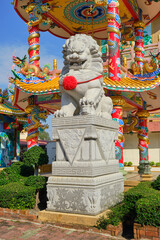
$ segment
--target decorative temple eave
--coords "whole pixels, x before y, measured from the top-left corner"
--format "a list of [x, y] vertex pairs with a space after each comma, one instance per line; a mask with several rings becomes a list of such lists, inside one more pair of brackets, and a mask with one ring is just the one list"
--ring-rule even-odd
[[[149, 80], [143, 81], [135, 79], [132, 79], [128, 77], [120, 79], [122, 80], [120, 81], [114, 81], [109, 78], [104, 76], [104, 88], [110, 90], [122, 91], [141, 92], [147, 91], [155, 88], [160, 85], [160, 77], [154, 78], [153, 80]], [[55, 93], [59, 92], [59, 79], [58, 77], [56, 78], [51, 79], [53, 80], [42, 82], [38, 82], [37, 84], [31, 83], [25, 83], [19, 80], [16, 80], [16, 87], [23, 92], [34, 95], [37, 95], [49, 93]]]
[[43, 80], [38, 82], [39, 83], [26, 83], [22, 81], [17, 79], [15, 85], [16, 83], [17, 88], [24, 92], [29, 93], [27, 94], [37, 95], [42, 94], [51, 93], [59, 91], [59, 78], [57, 77], [53, 78], [52, 80], [44, 81]]
[[16, 118], [19, 123], [24, 123], [28, 121], [27, 116], [26, 117], [18, 116], [16, 117], [18, 118]]
[[128, 77], [120, 79], [122, 80], [118, 82], [117, 81], [113, 81], [109, 78], [108, 77], [104, 77], [104, 88], [110, 90], [122, 91], [133, 92], [143, 92], [148, 91], [155, 88], [160, 85], [160, 79], [159, 77], [152, 79], [154, 80], [149, 80], [143, 81], [135, 79], [132, 79]]
[[136, 20], [138, 20], [140, 16], [140, 9], [138, 5], [137, 0], [131, 0], [133, 1], [129, 0], [130, 1], [126, 0], [122, 0], [125, 5], [130, 13], [131, 13], [132, 17]]
[[3, 103], [0, 103], [0, 112], [1, 114], [12, 115], [16, 115], [20, 116], [25, 114], [24, 112], [17, 108], [18, 107], [12, 106], [12, 105], [9, 101], [5, 100], [4, 99]]

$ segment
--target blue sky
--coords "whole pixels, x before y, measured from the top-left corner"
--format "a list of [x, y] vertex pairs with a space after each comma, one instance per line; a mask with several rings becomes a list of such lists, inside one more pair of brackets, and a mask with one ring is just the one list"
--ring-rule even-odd
[[[12, 75], [11, 70], [13, 64], [12, 61], [12, 56], [14, 55], [20, 57], [20, 58], [28, 54], [28, 29], [27, 25], [18, 15], [15, 11], [13, 5], [11, 4], [11, 0], [2, 0], [1, 7], [1, 15], [0, 50], [0, 80], [1, 84], [0, 88], [4, 89], [8, 87], [8, 77]], [[58, 38], [47, 32], [40, 32], [40, 57], [41, 57], [40, 61], [40, 65], [42, 68], [45, 64], [50, 63], [51, 67], [53, 66], [53, 59], [56, 58], [57, 62], [58, 68], [61, 69], [63, 65], [62, 52], [62, 46], [66, 40]], [[50, 126], [49, 131], [51, 134], [51, 121], [52, 115], [47, 120], [47, 122]]]

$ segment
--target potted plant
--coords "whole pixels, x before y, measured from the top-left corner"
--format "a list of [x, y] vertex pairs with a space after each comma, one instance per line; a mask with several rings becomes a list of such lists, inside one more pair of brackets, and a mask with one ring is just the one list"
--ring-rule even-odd
[[[153, 172], [159, 172], [160, 171], [160, 162], [154, 163], [154, 162], [150, 162], [150, 165], [152, 168], [151, 168], [151, 171], [153, 171]], [[153, 163], [154, 163], [154, 164]]]
[[124, 170], [127, 171], [134, 171], [134, 167], [132, 162], [130, 161], [128, 162], [124, 162], [124, 168], [125, 166]]

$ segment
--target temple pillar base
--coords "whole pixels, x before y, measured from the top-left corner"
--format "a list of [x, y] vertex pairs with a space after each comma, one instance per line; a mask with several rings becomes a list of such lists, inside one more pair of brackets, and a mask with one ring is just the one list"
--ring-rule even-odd
[[52, 176], [49, 177], [47, 185], [47, 195], [48, 199], [47, 206], [48, 211], [79, 214], [90, 215], [94, 216], [104, 211], [122, 200], [122, 193], [124, 189], [124, 180], [122, 174], [119, 173], [118, 162], [115, 158], [115, 140], [118, 136], [118, 123], [112, 120], [107, 120], [104, 118], [92, 115], [69, 117], [53, 119], [52, 123], [53, 125], [53, 139], [56, 140], [56, 160], [52, 164]]
[[153, 178], [152, 174], [143, 174], [141, 175], [142, 179], [141, 181], [144, 181], [142, 182], [147, 181], [152, 181], [153, 179]]
[[139, 171], [138, 172], [140, 175], [145, 174], [146, 175], [150, 175], [151, 173], [151, 168], [149, 164], [149, 161], [147, 161], [140, 163], [140, 165], [138, 167]]

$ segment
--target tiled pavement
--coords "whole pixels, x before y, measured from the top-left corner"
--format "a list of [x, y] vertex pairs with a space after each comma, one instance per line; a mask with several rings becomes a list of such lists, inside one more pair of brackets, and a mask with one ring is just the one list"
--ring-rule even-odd
[[102, 240], [106, 239], [104, 240], [110, 239], [108, 240], [117, 239], [121, 240], [125, 238], [119, 237], [114, 237], [93, 228], [87, 229], [88, 230], [80, 229], [75, 229], [67, 227], [53, 225], [49, 224], [45, 224], [29, 222], [21, 220], [12, 220], [0, 218], [0, 240]]
[[[135, 171], [133, 172], [128, 172], [126, 176], [126, 180], [130, 180], [133, 181], [131, 180], [136, 181], [134, 180], [138, 181], [141, 181], [141, 178], [139, 174], [137, 174], [139, 173]], [[153, 172], [151, 173], [153, 177], [153, 179], [154, 181], [157, 177], [158, 176], [160, 175], [160, 172]]]

